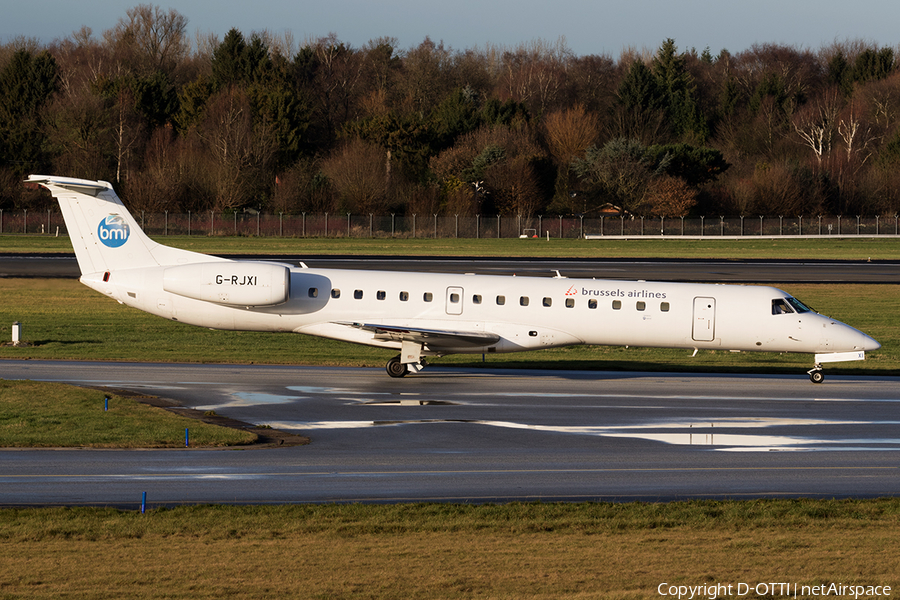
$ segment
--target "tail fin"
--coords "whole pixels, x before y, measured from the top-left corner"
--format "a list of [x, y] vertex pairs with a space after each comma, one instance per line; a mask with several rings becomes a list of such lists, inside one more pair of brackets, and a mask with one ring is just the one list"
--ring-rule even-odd
[[39, 175], [31, 175], [27, 181], [47, 188], [59, 202], [61, 209], [82, 275], [124, 269], [215, 261], [213, 257], [160, 245], [146, 236], [108, 182]]

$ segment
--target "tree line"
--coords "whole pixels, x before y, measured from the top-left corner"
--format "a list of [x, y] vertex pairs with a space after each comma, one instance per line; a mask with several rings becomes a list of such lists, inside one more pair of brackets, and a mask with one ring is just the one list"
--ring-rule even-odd
[[298, 44], [288, 35], [232, 30], [223, 37], [187, 37], [187, 19], [174, 10], [139, 4], [98, 38], [87, 27], [49, 44], [19, 38], [0, 45], [0, 209], [46, 209], [50, 199], [20, 183], [28, 173], [47, 173], [111, 181], [132, 210], [305, 213], [496, 215], [620, 215], [678, 217], [688, 215], [893, 215], [900, 211], [900, 76], [894, 50], [859, 41], [836, 42], [817, 51], [761, 43], [738, 53], [678, 48], [670, 38], [653, 51], [625, 51], [618, 57], [573, 54], [562, 39], [554, 43], [538, 40], [512, 47], [454, 50], [427, 38], [417, 46], [402, 50], [394, 38], [379, 38], [355, 49], [332, 35]]

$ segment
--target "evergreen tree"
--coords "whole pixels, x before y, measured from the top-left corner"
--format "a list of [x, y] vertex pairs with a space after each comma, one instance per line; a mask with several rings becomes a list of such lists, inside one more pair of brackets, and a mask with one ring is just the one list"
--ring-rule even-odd
[[12, 164], [16, 173], [20, 175], [28, 171], [38, 171], [44, 168], [47, 158], [44, 154], [44, 136], [40, 111], [57, 89], [58, 68], [55, 60], [46, 50], [35, 56], [27, 50], [16, 51], [6, 66], [0, 73], [0, 163]]

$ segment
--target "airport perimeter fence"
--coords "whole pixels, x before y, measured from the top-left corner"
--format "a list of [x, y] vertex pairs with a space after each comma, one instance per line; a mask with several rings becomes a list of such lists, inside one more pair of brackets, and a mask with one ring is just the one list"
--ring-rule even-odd
[[[891, 237], [900, 235], [898, 215], [865, 217], [829, 216], [788, 217], [776, 216], [716, 217], [687, 217], [681, 218], [617, 216], [586, 217], [580, 216], [492, 216], [291, 214], [237, 213], [223, 214], [212, 212], [177, 214], [140, 212], [134, 216], [145, 232], [152, 236], [186, 235], [191, 236], [220, 236], [391, 238], [505, 238], [534, 237], [560, 239], [695, 237], [814, 237], [818, 236], [865, 237]], [[0, 210], [0, 234], [67, 234], [65, 224], [59, 211], [36, 212]]]

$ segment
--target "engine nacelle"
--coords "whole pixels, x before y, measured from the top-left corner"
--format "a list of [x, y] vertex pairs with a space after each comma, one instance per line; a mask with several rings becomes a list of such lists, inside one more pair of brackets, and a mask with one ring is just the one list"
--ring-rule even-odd
[[287, 266], [271, 263], [231, 261], [191, 264], [166, 268], [163, 275], [163, 289], [168, 292], [198, 300], [233, 306], [271, 306], [286, 303], [290, 295], [290, 270]]

